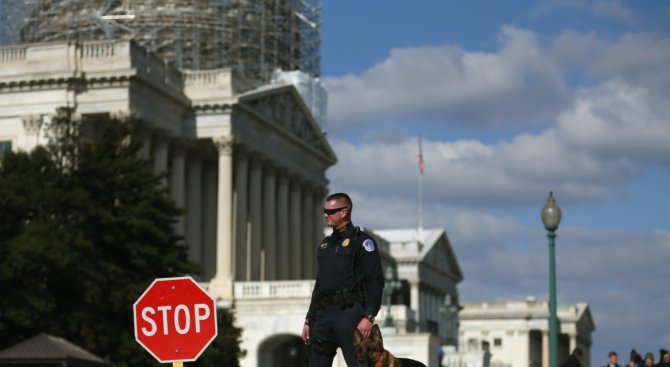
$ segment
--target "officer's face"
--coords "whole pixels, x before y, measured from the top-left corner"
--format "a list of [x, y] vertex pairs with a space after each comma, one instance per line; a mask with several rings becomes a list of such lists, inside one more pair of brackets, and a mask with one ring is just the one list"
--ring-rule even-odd
[[324, 218], [328, 226], [335, 229], [339, 228], [343, 225], [346, 218], [348, 208], [346, 201], [334, 200], [330, 200], [325, 203], [324, 208]]

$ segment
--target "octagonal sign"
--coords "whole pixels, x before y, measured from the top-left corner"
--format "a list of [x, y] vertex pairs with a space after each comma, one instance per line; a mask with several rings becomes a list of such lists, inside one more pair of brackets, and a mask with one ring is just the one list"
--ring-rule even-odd
[[191, 277], [156, 278], [133, 305], [135, 336], [137, 342], [145, 348], [161, 363], [188, 361], [195, 361], [217, 335], [216, 311], [215, 302]]

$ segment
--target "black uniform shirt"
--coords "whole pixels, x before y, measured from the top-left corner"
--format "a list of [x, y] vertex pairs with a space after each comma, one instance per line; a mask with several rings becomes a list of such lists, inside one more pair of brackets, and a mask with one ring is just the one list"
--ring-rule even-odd
[[384, 280], [379, 250], [374, 240], [368, 234], [349, 223], [342, 232], [335, 230], [321, 242], [317, 250], [317, 275], [310, 306], [307, 316], [310, 320], [316, 311], [315, 300], [318, 294], [328, 294], [338, 290], [346, 289], [353, 290], [360, 284], [367, 284], [367, 290], [365, 309], [365, 314], [375, 316], [380, 309]]

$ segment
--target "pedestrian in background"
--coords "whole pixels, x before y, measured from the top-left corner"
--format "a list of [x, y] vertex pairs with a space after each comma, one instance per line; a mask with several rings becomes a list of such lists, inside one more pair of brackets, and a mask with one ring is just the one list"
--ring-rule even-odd
[[608, 353], [608, 364], [607, 364], [603, 367], [621, 367], [618, 363], [618, 357], [616, 352], [614, 351], [612, 351]]
[[581, 361], [583, 354], [582, 350], [579, 348], [575, 348], [572, 353], [569, 357], [560, 367], [581, 367]]
[[654, 362], [654, 357], [652, 353], [646, 353], [644, 359], [644, 366], [647, 367], [652, 367], [655, 365]]
[[661, 357], [659, 363], [655, 366], [660, 367], [670, 367], [670, 353], [668, 353], [668, 351], [664, 349], [661, 349], [660, 351]]
[[642, 358], [638, 352], [634, 349], [630, 351], [630, 358], [628, 363], [628, 367], [643, 367], [643, 362]]

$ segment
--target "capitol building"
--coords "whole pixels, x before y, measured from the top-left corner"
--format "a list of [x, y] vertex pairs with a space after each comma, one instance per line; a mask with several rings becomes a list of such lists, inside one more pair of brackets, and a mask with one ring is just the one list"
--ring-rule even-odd
[[[176, 204], [186, 210], [174, 228], [184, 239], [190, 259], [202, 265], [205, 271], [199, 282], [217, 301], [218, 307], [233, 307], [237, 322], [243, 330], [241, 347], [247, 352], [239, 364], [245, 367], [306, 366], [306, 353], [300, 334], [314, 284], [316, 248], [325, 234], [321, 205], [329, 190], [326, 172], [338, 160], [326, 136], [326, 92], [320, 79], [320, 8], [315, 1], [257, 1], [229, 0], [64, 1], [42, 0], [5, 5], [3, 12], [3, 45], [0, 49], [0, 150], [28, 151], [46, 142], [45, 128], [59, 106], [73, 107], [84, 129], [94, 121], [91, 116], [132, 117], [143, 121], [144, 156], [152, 161], [155, 172], [169, 172], [165, 184]], [[430, 366], [547, 366], [545, 302], [466, 304], [459, 297], [457, 285], [465, 279], [445, 229], [406, 229], [378, 230], [366, 228], [378, 242], [389, 289], [376, 320], [384, 326], [385, 346], [397, 356], [416, 359]], [[566, 356], [574, 346], [589, 351], [594, 324], [587, 304], [559, 307], [562, 341], [559, 356]], [[340, 356], [334, 365], [346, 366]]]

